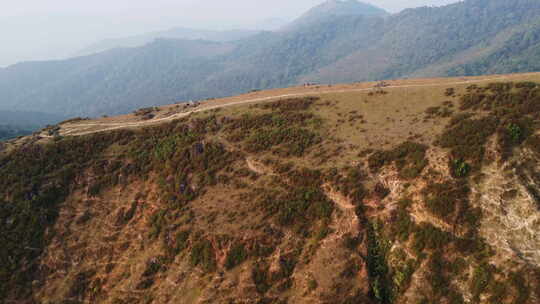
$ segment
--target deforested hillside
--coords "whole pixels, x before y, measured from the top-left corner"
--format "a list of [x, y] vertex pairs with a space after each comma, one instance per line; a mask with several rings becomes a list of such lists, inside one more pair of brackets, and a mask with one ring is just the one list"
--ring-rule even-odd
[[229, 96], [253, 90], [276, 88], [306, 83], [338, 83], [390, 79], [394, 78], [475, 75], [538, 71], [538, 59], [540, 2], [533, 0], [467, 0], [442, 7], [425, 7], [405, 10], [397, 14], [387, 15], [382, 10], [353, 1], [329, 1], [313, 9], [283, 31], [261, 33], [236, 41], [222, 42], [164, 39], [137, 48], [112, 50], [90, 56], [61, 61], [23, 63], [0, 70], [0, 110], [37, 111], [72, 116], [97, 116], [127, 113], [138, 108], [183, 101]]
[[[540, 158], [540, 77], [536, 74], [491, 78], [420, 80], [379, 85], [371, 89], [345, 86], [334, 89], [316, 86], [286, 98], [279, 92], [260, 92], [259, 99], [216, 100], [179, 110], [180, 105], [141, 110], [132, 115], [95, 120], [73, 119], [35, 135], [1, 144], [0, 158], [0, 303], [457, 303], [507, 303], [532, 304], [540, 302], [540, 186], [538, 162]], [[181, 114], [167, 120], [163, 113], [175, 109]]]

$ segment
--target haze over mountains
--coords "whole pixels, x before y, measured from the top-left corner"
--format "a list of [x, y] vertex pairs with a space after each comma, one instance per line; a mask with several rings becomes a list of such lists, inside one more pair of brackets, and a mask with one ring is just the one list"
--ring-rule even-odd
[[467, 75], [535, 71], [540, 67], [540, 2], [532, 0], [470, 0], [442, 7], [426, 7], [406, 10], [392, 16], [377, 7], [352, 1], [329, 1], [307, 13], [283, 31], [264, 32], [236, 41], [216, 41], [160, 39], [140, 47], [109, 50], [98, 54], [61, 61], [21, 63], [0, 70], [0, 110], [37, 111], [66, 116], [93, 116], [125, 113], [141, 107], [163, 104], [186, 100], [225, 96], [252, 90], [294, 85], [306, 82], [336, 83], [419, 76]]
[[203, 30], [184, 28], [173, 28], [173, 29], [124, 38], [103, 40], [79, 51], [75, 56], [80, 56], [89, 55], [116, 48], [130, 48], [143, 46], [157, 39], [174, 39], [197, 40], [203, 40], [221, 42], [234, 41], [258, 34], [261, 31], [253, 30], [231, 30], [223, 31]]

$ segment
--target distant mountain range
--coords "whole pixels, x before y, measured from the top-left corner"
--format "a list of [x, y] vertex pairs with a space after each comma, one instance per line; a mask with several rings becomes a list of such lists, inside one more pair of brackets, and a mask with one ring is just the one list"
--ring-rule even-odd
[[67, 118], [63, 116], [53, 114], [38, 112], [29, 112], [7, 111], [0, 110], [0, 141], [13, 138], [19, 136], [31, 134], [34, 130], [42, 128], [50, 124], [54, 124]]
[[168, 30], [149, 33], [130, 37], [115, 39], [109, 39], [98, 42], [76, 53], [75, 56], [82, 56], [89, 55], [117, 48], [127, 48], [140, 47], [152, 42], [157, 39], [174, 39], [197, 40], [203, 40], [220, 42], [233, 41], [242, 39], [260, 33], [260, 31], [252, 30], [235, 30], [221, 31], [203, 30], [184, 28], [175, 28]]
[[540, 67], [540, 0], [467, 0], [442, 7], [426, 7], [406, 10], [398, 14], [390, 15], [383, 10], [354, 1], [329, 1], [311, 10], [282, 31], [258, 33], [239, 40], [204, 41], [200, 40], [159, 39], [140, 47], [115, 49], [88, 56], [61, 61], [23, 63], [0, 70], [0, 109], [47, 112], [64, 116], [90, 116], [125, 113], [141, 107], [170, 103], [181, 100], [200, 99], [230, 95], [252, 90], [287, 86], [308, 82], [336, 83], [406, 77], [464, 75], [537, 71]]

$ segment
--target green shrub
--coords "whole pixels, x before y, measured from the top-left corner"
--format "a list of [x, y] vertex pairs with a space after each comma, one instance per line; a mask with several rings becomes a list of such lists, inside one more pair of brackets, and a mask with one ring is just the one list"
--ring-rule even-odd
[[338, 191], [352, 200], [353, 204], [357, 206], [361, 205], [364, 198], [367, 194], [367, 191], [362, 182], [366, 179], [366, 175], [360, 168], [356, 167], [354, 168], [348, 168], [344, 170], [344, 174], [338, 174], [337, 171], [333, 172], [327, 174], [326, 179], [337, 189], [334, 189]]
[[304, 97], [302, 98], [297, 98], [285, 99], [274, 102], [269, 103], [265, 103], [258, 106], [263, 109], [269, 109], [273, 111], [287, 112], [292, 111], [304, 111], [309, 109], [314, 103], [320, 99], [319, 97]]
[[251, 277], [255, 285], [257, 292], [261, 294], [265, 294], [270, 288], [271, 286], [268, 282], [268, 266], [263, 265], [259, 264], [257, 264], [253, 267]]
[[463, 120], [446, 130], [441, 136], [438, 141], [438, 143], [441, 147], [450, 149], [451, 163], [457, 160], [463, 162], [467, 161], [470, 162], [471, 171], [478, 171], [484, 158], [485, 150], [485, 146], [489, 137], [493, 135], [497, 129], [499, 122], [497, 118], [488, 117], [476, 120], [470, 119]]
[[516, 291], [516, 296], [515, 294], [513, 303], [518, 304], [524, 304], [528, 303], [527, 301], [529, 300], [531, 296], [531, 292], [527, 282], [523, 276], [523, 274], [518, 272], [514, 272], [510, 274], [510, 283], [514, 288]]
[[470, 174], [471, 169], [470, 165], [462, 159], [457, 159], [452, 162], [451, 171], [453, 177], [462, 178], [466, 177]]
[[248, 255], [248, 254], [245, 249], [243, 244], [239, 243], [236, 243], [232, 248], [228, 254], [226, 259], [225, 264], [226, 269], [231, 269], [239, 265], [247, 259]]
[[425, 250], [441, 250], [449, 245], [453, 239], [453, 237], [450, 233], [443, 231], [436, 227], [428, 223], [422, 223], [415, 227], [413, 240], [412, 247], [417, 254], [421, 253]]
[[287, 192], [273, 193], [264, 193], [261, 202], [269, 215], [277, 215], [278, 221], [281, 225], [289, 225], [296, 224], [311, 225], [315, 220], [331, 218], [334, 208], [333, 203], [329, 201], [325, 194], [318, 188], [311, 187], [309, 188], [301, 187], [303, 188], [290, 188]]
[[473, 296], [473, 300], [478, 303], [480, 299], [480, 295], [484, 293], [491, 282], [493, 278], [493, 274], [494, 267], [488, 264], [479, 264], [474, 270], [473, 276], [470, 285], [470, 290]]
[[256, 152], [267, 151], [276, 146], [282, 146], [284, 156], [302, 156], [307, 150], [307, 149], [316, 144], [320, 143], [321, 139], [318, 135], [304, 128], [292, 127], [287, 128], [273, 129], [263, 129], [255, 131], [248, 139], [246, 143], [246, 149], [250, 152]]
[[202, 267], [206, 272], [212, 272], [216, 270], [216, 263], [214, 250], [212, 244], [209, 240], [201, 240], [194, 244], [191, 252], [190, 259], [192, 266], [198, 266]]
[[425, 206], [428, 211], [434, 215], [442, 219], [448, 223], [455, 223], [456, 217], [461, 215], [461, 213], [468, 211], [469, 207], [468, 194], [469, 196], [470, 191], [466, 183], [460, 181], [456, 182], [449, 182], [442, 184], [434, 183], [436, 184], [430, 184], [423, 190]]
[[397, 168], [401, 178], [408, 179], [413, 179], [419, 176], [428, 164], [428, 162], [425, 156], [428, 147], [421, 144], [410, 142], [406, 142], [389, 151], [379, 151], [374, 153], [369, 157], [368, 162], [371, 172], [375, 173], [384, 166], [394, 163]]
[[402, 199], [398, 204], [398, 206], [392, 215], [392, 220], [389, 226], [390, 235], [394, 240], [398, 240], [402, 242], [408, 241], [410, 234], [414, 230], [415, 224], [410, 215], [408, 207], [412, 204], [412, 201], [408, 199]]
[[[463, 304], [464, 302], [463, 296], [451, 285], [453, 275], [452, 270], [452, 263], [445, 259], [441, 251], [435, 251], [429, 258], [427, 264], [427, 271], [426, 278], [431, 288], [432, 296], [430, 300], [435, 303], [440, 303], [447, 302], [453, 304]], [[448, 300], [446, 302], [442, 299]]]
[[394, 288], [392, 279], [390, 273], [390, 269], [387, 262], [387, 256], [389, 247], [385, 240], [384, 240], [378, 224], [369, 224], [367, 228], [367, 251], [366, 264], [368, 272], [368, 276], [370, 281], [370, 293], [374, 299], [380, 303], [392, 303], [394, 295], [393, 294]]

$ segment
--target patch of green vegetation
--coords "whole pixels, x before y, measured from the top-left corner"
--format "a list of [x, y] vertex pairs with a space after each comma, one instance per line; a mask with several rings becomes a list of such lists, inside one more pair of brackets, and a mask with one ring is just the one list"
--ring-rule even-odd
[[425, 250], [439, 250], [446, 247], [450, 244], [454, 237], [449, 233], [438, 228], [428, 223], [423, 222], [415, 227], [412, 248], [417, 255], [421, 253]]
[[470, 163], [470, 170], [476, 172], [479, 170], [484, 159], [485, 150], [485, 146], [489, 137], [493, 135], [496, 131], [499, 123], [499, 119], [492, 117], [477, 119], [467, 119], [463, 120], [446, 130], [439, 139], [438, 143], [441, 147], [450, 149], [450, 166], [457, 161]]
[[397, 168], [401, 178], [406, 179], [413, 179], [419, 176], [428, 164], [428, 162], [425, 156], [428, 147], [421, 144], [410, 142], [406, 142], [389, 151], [379, 151], [372, 154], [368, 160], [370, 170], [374, 173], [381, 169], [382, 167], [393, 163]]
[[98, 134], [90, 136], [64, 139], [50, 145], [29, 145], [14, 151], [0, 158], [0, 187], [2, 191], [0, 199], [0, 241], [3, 245], [0, 249], [0, 299], [9, 299], [16, 302], [20, 299], [29, 299], [29, 285], [34, 279], [34, 275], [37, 270], [35, 260], [39, 257], [49, 240], [45, 238], [47, 229], [54, 224], [58, 215], [59, 204], [63, 202], [73, 188], [77, 176], [86, 169], [93, 167], [98, 161], [103, 152], [113, 143], [119, 142], [121, 138], [130, 138], [133, 134], [128, 131], [118, 131], [105, 134]]
[[352, 251], [355, 251], [361, 242], [362, 239], [361, 236], [353, 236], [349, 234], [346, 234], [343, 239], [343, 244], [345, 247], [346, 248]]
[[312, 105], [320, 99], [319, 97], [309, 96], [310, 97], [298, 98], [293, 98], [280, 100], [275, 102], [267, 103], [262, 104], [257, 106], [263, 109], [269, 109], [273, 111], [285, 112], [298, 111], [305, 111], [309, 109]]
[[426, 278], [431, 288], [431, 294], [430, 301], [433, 303], [442, 303], [445, 298], [448, 304], [461, 304], [465, 303], [462, 295], [452, 286], [453, 270], [453, 266], [451, 262], [445, 259], [441, 251], [436, 251], [428, 258], [427, 267], [428, 271], [426, 275]]
[[285, 128], [273, 129], [265, 129], [257, 130], [250, 136], [246, 142], [246, 149], [250, 152], [256, 152], [267, 151], [276, 146], [281, 146], [282, 150], [278, 152], [283, 156], [301, 156], [312, 146], [321, 142], [321, 138], [316, 134], [304, 128], [294, 127], [283, 127]]
[[452, 161], [451, 170], [452, 176], [453, 176], [457, 178], [464, 178], [468, 176], [471, 170], [471, 166], [466, 162], [462, 159], [457, 159]]
[[301, 226], [310, 225], [316, 220], [329, 218], [332, 214], [334, 209], [333, 203], [329, 201], [325, 194], [319, 188], [311, 187], [309, 188], [303, 187], [301, 188], [289, 188], [287, 192], [281, 192], [265, 193], [263, 197], [260, 201], [266, 211], [270, 215], [276, 215], [278, 219], [278, 223], [282, 225], [291, 225], [296, 224]]
[[393, 281], [390, 274], [390, 269], [388, 265], [387, 258], [388, 252], [390, 247], [388, 242], [384, 239], [379, 223], [371, 223], [367, 228], [367, 234], [368, 248], [366, 262], [370, 284], [370, 296], [379, 303], [388, 304], [393, 302], [394, 296], [393, 291], [394, 293]]
[[494, 267], [491, 265], [483, 263], [477, 266], [474, 271], [470, 286], [470, 290], [473, 296], [473, 301], [477, 303], [480, 301], [480, 297], [487, 289], [493, 279], [493, 275]]
[[362, 169], [358, 167], [353, 167], [351, 168], [345, 168], [343, 173], [339, 173], [337, 168], [332, 169], [326, 174], [326, 178], [336, 189], [344, 195], [351, 199], [351, 200], [355, 206], [361, 206], [363, 200], [368, 193], [364, 186], [362, 182], [366, 179], [366, 173], [362, 171]]
[[427, 114], [426, 119], [435, 118], [433, 117], [446, 118], [452, 116], [453, 112], [449, 107], [440, 107], [436, 106], [438, 107], [432, 107], [428, 108], [425, 112]]
[[465, 182], [461, 182], [449, 182], [442, 184], [436, 183], [430, 184], [423, 190], [425, 206], [428, 211], [434, 215], [442, 219], [448, 223], [455, 224], [458, 217], [462, 217], [464, 212], [469, 211], [469, 201], [468, 197], [470, 192], [469, 188]]
[[273, 150], [274, 152], [284, 156], [301, 156], [305, 154], [309, 148], [321, 142], [321, 137], [307, 126], [310, 125], [320, 126], [320, 122], [314, 123], [318, 120], [313, 114], [305, 112], [319, 98], [311, 97], [291, 99], [260, 105], [258, 107], [273, 112], [255, 115], [244, 115], [237, 119], [232, 119], [227, 122], [226, 130], [230, 141], [243, 141], [246, 150], [250, 152], [260, 152]]
[[510, 274], [510, 283], [516, 291], [516, 295], [514, 297], [513, 303], [518, 304], [525, 304], [529, 302], [526, 302], [530, 299], [531, 295], [531, 291], [525, 278], [524, 278], [522, 273], [518, 272], [514, 272]]
[[251, 277], [255, 285], [257, 292], [261, 294], [264, 294], [269, 290], [271, 286], [268, 282], [268, 265], [256, 264], [253, 268], [252, 270]]
[[168, 269], [169, 265], [172, 261], [171, 257], [159, 256], [151, 259], [147, 261], [145, 269], [141, 276], [139, 283], [137, 285], [137, 289], [148, 289], [153, 285], [155, 280], [155, 276], [159, 273], [166, 272]]
[[215, 258], [215, 254], [214, 249], [212, 243], [208, 240], [201, 240], [193, 245], [190, 256], [190, 261], [193, 266], [199, 266], [207, 272], [211, 272], [215, 271], [217, 266]]
[[[508, 159], [512, 154], [512, 149], [522, 144], [537, 128], [534, 122], [540, 112], [540, 104], [538, 100], [540, 96], [540, 91], [537, 84], [532, 83], [493, 83], [483, 88], [477, 87], [470, 88], [467, 94], [461, 97], [461, 110], [483, 111], [488, 113], [488, 117], [478, 120], [465, 119], [455, 122], [452, 129], [447, 131], [441, 140], [444, 146], [451, 148], [454, 159], [461, 159], [472, 160], [474, 170], [477, 170], [482, 159], [485, 140], [497, 129], [498, 141], [503, 161]], [[472, 134], [459, 141], [459, 136], [465, 136], [468, 131]], [[467, 144], [471, 147], [465, 150]]]
[[163, 239], [163, 245], [167, 253], [167, 256], [173, 258], [188, 248], [189, 243], [188, 242], [191, 232], [190, 230], [183, 230], [176, 232], [172, 238], [167, 237]]
[[402, 294], [408, 289], [412, 280], [412, 277], [418, 267], [416, 260], [409, 259], [406, 263], [397, 267], [393, 271], [393, 283], [396, 289], [396, 291]]
[[245, 261], [248, 257], [248, 254], [243, 244], [240, 243], [236, 243], [231, 249], [228, 254], [225, 263], [225, 268], [227, 269], [231, 269], [239, 265]]
[[502, 156], [503, 160], [507, 159], [512, 155], [512, 151], [515, 147], [519, 146], [529, 137], [532, 132], [531, 127], [534, 123], [531, 119], [523, 118], [511, 120], [500, 127], [498, 131], [498, 141]]
[[330, 218], [334, 211], [334, 203], [330, 201], [322, 190], [323, 176], [320, 171], [307, 169], [290, 169], [283, 175], [281, 180], [276, 180], [272, 187], [258, 188], [252, 190], [249, 199], [253, 200], [258, 208], [262, 208], [267, 217], [275, 217], [279, 225], [292, 227], [296, 232], [308, 234], [316, 222], [320, 221], [325, 222]]
[[392, 215], [392, 218], [389, 227], [389, 236], [394, 240], [398, 240], [401, 242], [407, 242], [411, 233], [414, 232], [415, 224], [410, 215], [409, 207], [413, 202], [409, 199], [403, 199], [398, 202], [398, 207]]

